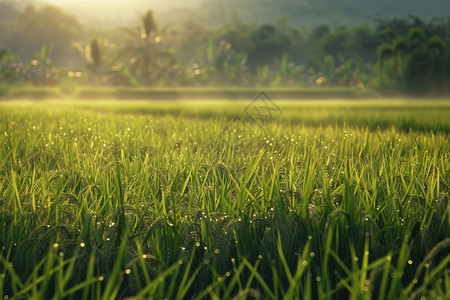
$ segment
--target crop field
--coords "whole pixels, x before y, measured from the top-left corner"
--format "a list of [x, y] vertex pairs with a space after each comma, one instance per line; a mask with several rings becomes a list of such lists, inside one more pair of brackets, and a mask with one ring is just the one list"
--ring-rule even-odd
[[175, 101], [155, 102], [133, 101], [5, 101], [0, 103], [0, 296], [4, 299], [373, 299], [450, 299], [450, 100], [398, 100], [334, 101], [253, 101]]

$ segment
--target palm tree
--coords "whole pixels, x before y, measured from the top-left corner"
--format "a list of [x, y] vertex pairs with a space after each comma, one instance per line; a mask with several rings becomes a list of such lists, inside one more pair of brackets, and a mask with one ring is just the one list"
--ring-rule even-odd
[[173, 54], [163, 48], [161, 44], [162, 40], [161, 36], [165, 33], [166, 30], [158, 31], [158, 27], [153, 16], [153, 12], [149, 9], [141, 18], [141, 26], [136, 29], [125, 28], [126, 37], [119, 56], [128, 60], [130, 73], [138, 79], [141, 79], [145, 85], [152, 85], [170, 77], [171, 66], [175, 64], [175, 59]]
[[86, 70], [89, 75], [91, 82], [95, 85], [104, 84], [109, 83], [114, 76], [112, 76], [115, 71], [120, 65], [117, 61], [117, 56], [114, 52], [116, 46], [107, 39], [94, 38], [88, 46], [84, 46], [79, 43], [73, 43], [73, 47], [77, 50], [85, 65]]

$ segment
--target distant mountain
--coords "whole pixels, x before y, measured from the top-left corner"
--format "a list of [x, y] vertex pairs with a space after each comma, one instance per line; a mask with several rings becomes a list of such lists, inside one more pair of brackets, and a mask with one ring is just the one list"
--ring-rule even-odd
[[304, 26], [314, 26], [320, 24], [336, 25], [341, 24], [354, 25], [394, 16], [400, 16], [405, 17], [411, 15], [419, 16], [423, 18], [434, 17], [450, 16], [450, 0], [375, 0], [205, 0], [196, 8], [182, 10], [173, 8], [160, 14], [163, 21], [169, 23], [175, 23], [187, 20], [195, 20], [213, 26], [219, 26], [228, 21], [234, 16], [238, 16], [244, 22], [264, 22], [275, 23], [279, 18], [287, 16], [293, 25]]

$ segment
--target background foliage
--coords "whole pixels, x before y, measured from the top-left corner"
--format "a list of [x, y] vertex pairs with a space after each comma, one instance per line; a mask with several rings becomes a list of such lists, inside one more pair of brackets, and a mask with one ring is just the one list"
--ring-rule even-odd
[[180, 26], [160, 26], [152, 11], [144, 12], [134, 27], [108, 28], [88, 26], [61, 9], [53, 6], [27, 6], [20, 11], [7, 2], [0, 2], [0, 6], [11, 12], [11, 17], [1, 20], [0, 27], [4, 32], [0, 38], [0, 74], [3, 85], [9, 84], [61, 86], [70, 91], [70, 85], [120, 86], [316, 86], [369, 87], [389, 92], [432, 93], [438, 94], [447, 93], [449, 88], [449, 44], [450, 22], [448, 18], [421, 19], [417, 17], [381, 19], [376, 21], [374, 25], [332, 26], [324, 24], [309, 28], [292, 25], [289, 17], [282, 17], [272, 23], [244, 22], [236, 13], [219, 27], [208, 27], [197, 22], [189, 21]]

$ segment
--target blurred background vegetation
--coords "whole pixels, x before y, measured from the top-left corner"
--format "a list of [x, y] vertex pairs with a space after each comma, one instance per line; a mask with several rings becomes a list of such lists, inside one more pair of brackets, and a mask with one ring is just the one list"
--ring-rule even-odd
[[450, 90], [450, 16], [441, 14], [450, 10], [449, 1], [433, 0], [427, 3], [416, 1], [379, 1], [375, 2], [348, 0], [337, 2], [333, 1], [289, 0], [276, 1], [246, 0], [235, 1], [199, 0], [183, 1], [183, 7], [174, 1], [150, 3], [146, 6], [138, 1], [128, 1], [125, 7], [100, 0], [94, 4], [81, 1], [60, 1], [58, 5], [28, 0], [24, 1], [0, 1], [0, 95], [12, 86], [57, 86], [69, 94], [79, 85], [103, 86], [154, 86], [306, 87], [311, 86], [364, 88], [368, 87], [386, 92], [402, 92], [420, 94], [448, 94]]

